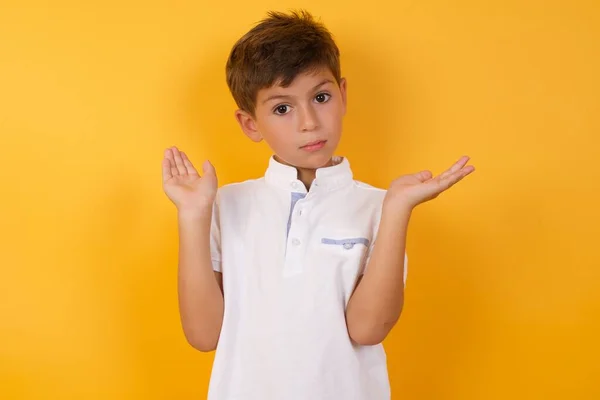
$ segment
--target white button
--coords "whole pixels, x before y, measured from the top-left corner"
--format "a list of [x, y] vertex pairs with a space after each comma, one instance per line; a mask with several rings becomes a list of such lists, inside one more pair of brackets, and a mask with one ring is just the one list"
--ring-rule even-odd
[[302, 208], [301, 210], [300, 208], [297, 213], [299, 217], [300, 216], [301, 216], [303, 212]]
[[292, 244], [295, 246], [301, 245], [299, 244], [301, 243], [299, 239], [295, 238], [292, 240]]
[[343, 247], [346, 249], [350, 249], [353, 248], [354, 244], [349, 242], [345, 243], [344, 243]]

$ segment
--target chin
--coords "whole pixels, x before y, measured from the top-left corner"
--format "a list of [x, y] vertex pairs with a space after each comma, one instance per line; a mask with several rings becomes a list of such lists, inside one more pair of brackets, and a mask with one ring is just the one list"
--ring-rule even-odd
[[285, 164], [304, 169], [318, 169], [327, 166], [335, 154], [335, 147], [326, 145], [324, 148], [314, 152], [309, 152], [299, 149], [294, 152], [280, 152], [282, 153], [275, 152], [275, 156], [277, 160]]

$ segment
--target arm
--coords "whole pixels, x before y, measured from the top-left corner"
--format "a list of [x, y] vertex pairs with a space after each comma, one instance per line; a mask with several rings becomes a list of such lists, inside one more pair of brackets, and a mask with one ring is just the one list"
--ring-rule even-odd
[[424, 171], [411, 175], [405, 175], [392, 182], [383, 202], [381, 220], [377, 236], [377, 243], [374, 248], [365, 273], [359, 281], [347, 305], [346, 318], [349, 335], [354, 342], [363, 345], [373, 345], [382, 342], [399, 319], [404, 303], [404, 267], [407, 230], [412, 211], [417, 205], [435, 198], [474, 170], [473, 166], [466, 166], [469, 158], [464, 156], [450, 168], [433, 179], [430, 171]]
[[377, 237], [377, 244], [374, 248], [364, 275], [360, 279], [355, 290], [348, 303], [346, 315], [347, 323], [350, 336], [356, 343], [363, 345], [372, 345], [382, 342], [400, 317], [404, 301], [404, 266], [407, 230], [411, 212], [407, 209], [397, 213], [392, 206], [384, 204], [381, 221]]
[[211, 351], [216, 348], [222, 324], [224, 305], [221, 273], [213, 271], [210, 250], [211, 209], [207, 209], [203, 212], [197, 213], [188, 213], [184, 211], [178, 212], [179, 234], [179, 255], [178, 288], [179, 306], [182, 325], [185, 336], [190, 345], [201, 351]]
[[179, 308], [182, 326], [187, 341], [195, 348], [202, 351], [210, 351], [216, 348], [222, 324], [224, 308], [221, 273], [213, 272], [211, 252], [211, 233], [217, 188], [217, 177], [213, 167], [208, 161], [203, 164], [204, 177], [201, 177], [185, 153], [180, 151], [175, 147], [165, 149], [165, 156], [162, 163], [163, 171], [163, 189], [169, 198], [177, 208], [179, 243], [178, 288]]

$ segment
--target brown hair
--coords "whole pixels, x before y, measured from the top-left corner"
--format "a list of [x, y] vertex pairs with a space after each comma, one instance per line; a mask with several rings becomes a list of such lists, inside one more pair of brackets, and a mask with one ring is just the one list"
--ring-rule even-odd
[[339, 60], [340, 52], [330, 33], [322, 23], [315, 21], [311, 14], [306, 11], [294, 11], [289, 14], [270, 11], [269, 15], [236, 42], [231, 51], [226, 66], [226, 80], [232, 95], [238, 107], [254, 116], [256, 97], [259, 90], [272, 86], [276, 82], [284, 87], [289, 86], [298, 74], [313, 71], [319, 68], [328, 67], [339, 85], [341, 79], [340, 64]]

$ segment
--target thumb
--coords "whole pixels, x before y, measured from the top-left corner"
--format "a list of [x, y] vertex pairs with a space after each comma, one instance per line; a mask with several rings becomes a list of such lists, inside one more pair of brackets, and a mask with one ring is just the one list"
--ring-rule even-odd
[[413, 175], [421, 182], [424, 182], [432, 178], [432, 173], [428, 170], [423, 170], [425, 171], [421, 171]]
[[209, 175], [216, 176], [216, 172], [214, 167], [209, 160], [207, 160], [203, 163], [202, 168], [204, 177], [205, 176]]

